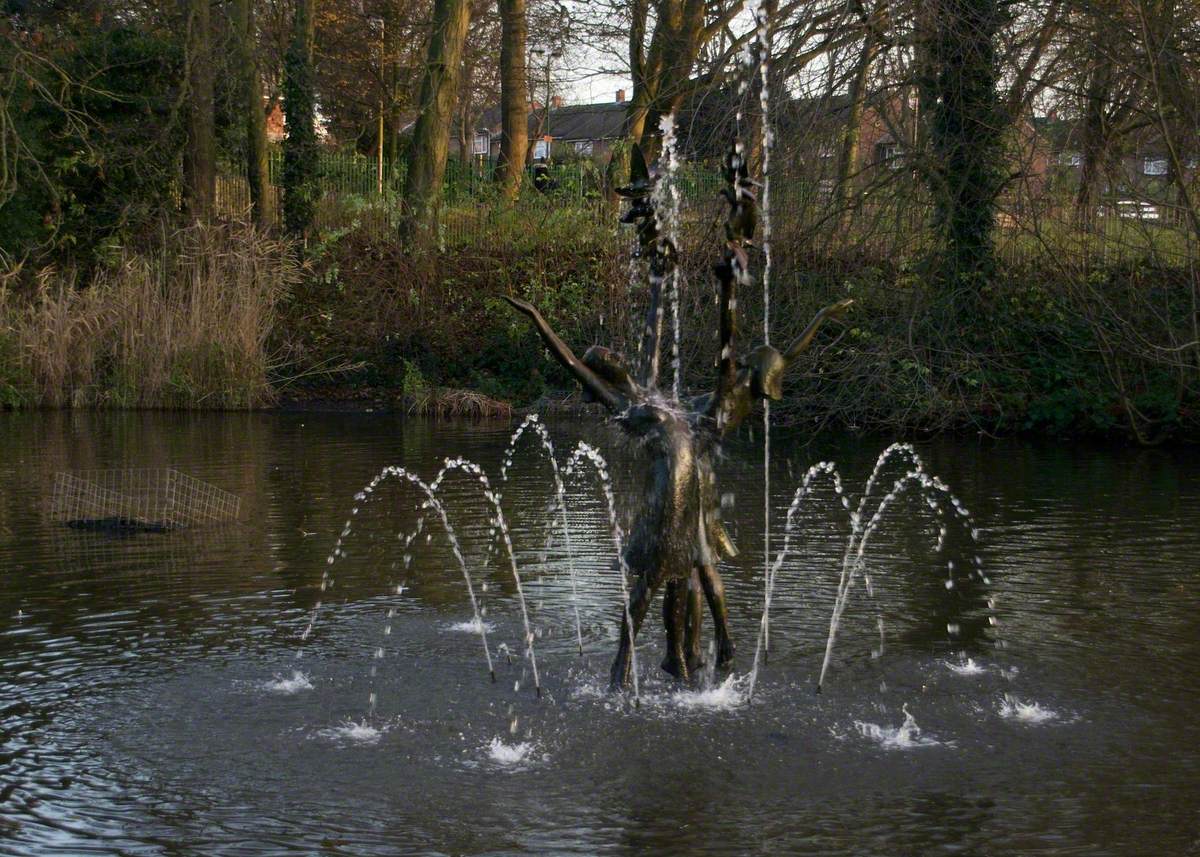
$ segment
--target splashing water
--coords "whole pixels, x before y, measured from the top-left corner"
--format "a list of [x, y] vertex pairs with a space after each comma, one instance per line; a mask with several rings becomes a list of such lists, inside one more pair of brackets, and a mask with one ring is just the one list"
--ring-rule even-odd
[[[493, 488], [487, 475], [477, 464], [461, 458], [446, 458], [434, 479], [428, 483], [401, 467], [386, 467], [355, 496], [355, 506], [334, 548], [329, 555], [322, 578], [323, 593], [334, 585], [331, 570], [337, 560], [346, 556], [345, 544], [350, 535], [354, 518], [386, 479], [395, 479], [417, 488], [423, 498], [415, 527], [409, 533], [396, 536], [402, 542], [404, 569], [410, 568], [414, 544], [422, 534], [429, 540], [425, 530], [429, 513], [434, 513], [443, 526], [465, 582], [472, 607], [472, 619], [446, 625], [446, 631], [479, 633], [490, 677], [496, 678], [487, 635], [495, 626], [485, 620], [460, 544], [438, 493], [449, 475], [458, 471], [478, 482], [491, 511], [489, 549], [499, 541], [508, 560], [520, 606], [525, 635], [525, 650], [537, 694], [541, 696], [541, 684], [534, 646], [534, 632], [511, 537], [501, 503], [501, 494]], [[606, 504], [616, 555], [626, 624], [633, 632], [629, 610], [628, 571], [624, 563], [623, 534], [618, 519], [607, 463], [598, 450], [586, 443], [580, 442], [564, 466], [560, 467], [547, 431], [535, 414], [526, 419], [510, 439], [503, 461], [502, 479], [506, 479], [513, 462], [517, 443], [526, 431], [531, 431], [540, 437], [554, 474], [556, 507], [559, 513], [569, 558], [574, 557], [571, 548], [564, 480], [588, 463], [594, 470]], [[373, 650], [367, 718], [373, 717], [378, 699], [375, 686], [379, 665], [386, 652], [382, 645]], [[576, 643], [582, 655], [582, 634], [577, 602], [577, 584], [573, 559], [569, 560], [576, 625]], [[631, 650], [631, 664], [635, 704], [640, 693], [636, 649]], [[322, 604], [317, 601], [301, 638], [309, 639]], [[383, 632], [384, 637], [390, 637], [397, 609], [390, 606]], [[403, 594], [405, 587], [401, 584], [394, 587], [395, 595]], [[502, 643], [497, 651], [507, 653], [509, 648]]]
[[503, 741], [500, 737], [496, 737], [484, 748], [489, 760], [503, 766], [514, 766], [519, 765], [527, 760], [537, 747], [531, 742], [521, 742], [510, 744]]
[[671, 702], [677, 708], [692, 711], [702, 710], [727, 711], [740, 707], [748, 698], [743, 687], [746, 682], [745, 678], [731, 675], [719, 684], [696, 690], [683, 690], [672, 695]]
[[[501, 504], [501, 494], [493, 490], [489, 478], [480, 466], [462, 457], [444, 459], [442, 467], [432, 482], [427, 485], [402, 468], [385, 468], [384, 474], [400, 475], [422, 488], [428, 498], [425, 507], [437, 511], [451, 539], [451, 544], [464, 576], [473, 607], [473, 615], [483, 641], [489, 672], [494, 681], [495, 675], [486, 641], [486, 624], [483, 620], [470, 577], [456, 539], [453, 535], [444, 508], [436, 495], [445, 479], [453, 473], [459, 472], [472, 477], [478, 482], [491, 511], [490, 521], [493, 538], [498, 534], [504, 547], [514, 582], [523, 621], [526, 655], [530, 660], [536, 694], [541, 696], [541, 685], [533, 642], [535, 637], [531, 625], [521, 577], [510, 534]], [[417, 521], [417, 526], [404, 541], [406, 566], [412, 556], [407, 552], [424, 525], [424, 517]]]
[[[759, 102], [761, 118], [761, 172], [762, 188], [759, 208], [762, 231], [762, 246], [764, 261], [761, 278], [763, 294], [763, 344], [770, 346], [770, 285], [772, 270], [772, 235], [770, 161], [773, 138], [770, 120], [770, 95], [769, 74], [772, 32], [767, 9], [760, 3], [754, 3], [751, 8], [756, 27], [756, 40], [757, 50], [747, 55], [748, 62], [757, 61], [760, 83]], [[763, 452], [764, 520], [763, 543], [764, 587], [770, 590], [772, 573], [770, 528], [771, 512], [770, 466], [771, 458], [771, 422], [770, 399], [763, 398], [763, 423], [764, 441]], [[765, 620], [759, 629], [763, 656], [770, 649], [769, 622]]]
[[953, 673], [963, 676], [978, 675], [986, 672], [986, 668], [978, 664], [971, 657], [964, 660], [958, 661], [944, 661], [945, 666]]
[[[453, 465], [447, 460], [433, 483], [427, 484], [403, 468], [393, 466], [385, 468], [355, 499], [361, 501], [367, 497], [383, 479], [398, 478], [418, 488], [425, 497], [422, 509], [435, 511], [443, 526], [467, 588], [474, 620], [477, 624], [489, 674], [494, 682], [495, 673], [488, 644], [485, 625], [468, 568], [456, 534], [448, 518], [445, 507], [435, 495], [442, 479]], [[374, 714], [377, 697], [374, 684], [379, 662], [385, 654], [381, 646], [376, 648], [371, 671], [371, 688], [369, 694], [369, 713]], [[404, 539], [404, 563], [406, 569], [411, 561], [411, 550], [413, 542], [422, 531], [425, 519], [423, 515], [418, 521], [416, 528]], [[389, 607], [384, 632], [384, 636], [390, 636], [395, 607]], [[397, 597], [403, 593], [403, 585], [398, 585], [395, 590]]]
[[631, 667], [635, 704], [640, 696], [637, 655], [631, 615], [628, 585], [629, 570], [626, 564], [623, 546], [623, 534], [617, 517], [616, 508], [607, 462], [597, 449], [581, 440], [572, 453], [564, 470], [565, 475], [571, 475], [585, 462], [590, 463], [597, 475], [606, 504], [609, 518], [610, 529], [617, 557], [618, 568], [625, 623], [628, 630], [628, 641], [631, 653]]
[[[885, 513], [905, 490], [918, 487], [927, 505], [939, 523], [935, 551], [942, 553], [947, 536], [947, 518], [952, 514], [968, 535], [975, 549], [972, 564], [966, 575], [986, 584], [991, 583], [983, 573], [978, 548], [978, 532], [966, 508], [941, 480], [926, 473], [921, 459], [910, 444], [897, 443], [886, 448], [878, 458], [856, 508], [852, 510], [835, 466], [830, 462], [821, 462], [809, 468], [795, 492], [786, 516], [784, 542], [769, 569], [764, 589], [764, 604], [749, 691], [752, 697], [769, 633], [769, 618], [772, 595], [778, 572], [793, 549], [792, 543], [797, 515], [818, 477], [827, 477], [832, 483], [836, 496], [849, 517], [851, 530], [843, 556], [841, 572], [817, 688], [822, 686], [827, 675], [840, 622], [856, 582], [861, 578], [869, 597], [874, 598], [874, 590], [865, 557], [870, 538], [880, 525]], [[873, 512], [868, 515], [868, 506], [887, 464], [894, 458], [908, 458], [910, 468], [879, 501]], [[953, 559], [946, 562], [945, 588], [953, 591], [958, 585]], [[989, 624], [994, 628], [998, 627], [994, 597], [988, 597]], [[884, 628], [882, 613], [877, 613], [880, 643], [876, 656], [882, 655], [884, 646]], [[954, 622], [946, 628], [951, 637], [960, 631]], [[1002, 647], [1003, 641], [998, 639], [997, 646]]]
[[375, 745], [387, 731], [387, 727], [378, 727], [370, 724], [365, 720], [358, 722], [347, 720], [341, 724], [318, 731], [318, 737], [340, 744]]
[[924, 735], [905, 704], [902, 708], [904, 720], [899, 727], [888, 727], [857, 720], [853, 723], [861, 736], [870, 740], [887, 750], [902, 750], [938, 746], [949, 746], [952, 742], [942, 742]]
[[[354, 499], [359, 504], [365, 502], [385, 479], [398, 478], [418, 488], [425, 497], [421, 509], [436, 512], [443, 525], [465, 581], [472, 606], [474, 626], [480, 634], [489, 675], [496, 680], [486, 635], [487, 630], [459, 542], [437, 493], [446, 477], [457, 470], [478, 480], [492, 513], [491, 521], [493, 533], [499, 533], [505, 548], [519, 601], [524, 628], [526, 655], [530, 661], [536, 694], [541, 696], [541, 686], [534, 646], [534, 635], [510, 534], [501, 505], [501, 495], [493, 489], [487, 476], [477, 464], [460, 457], [445, 459], [442, 467], [433, 481], [428, 483], [401, 467], [385, 467]], [[344, 544], [351, 532], [352, 519], [359, 513], [360, 506], [356, 504], [327, 560], [321, 583], [322, 594], [334, 583], [330, 571], [337, 558], [345, 555]], [[373, 715], [377, 700], [374, 684], [378, 669], [378, 663], [384, 656], [384, 647], [374, 649], [374, 662], [371, 669], [371, 686], [368, 699], [368, 716]], [[423, 531], [426, 517], [422, 513], [413, 531], [403, 538], [405, 569], [410, 565], [412, 543]], [[306, 639], [311, 635], [322, 601], [318, 598], [301, 639]], [[395, 611], [393, 606], [388, 612], [383, 635], [390, 636]], [[397, 596], [403, 592], [402, 584], [395, 589]]]
[[[947, 519], [960, 521], [977, 547], [978, 532], [965, 508], [940, 480], [927, 474], [916, 451], [908, 444], [892, 444], [880, 454], [856, 508], [852, 509], [834, 464], [822, 461], [807, 470], [788, 507], [782, 548], [769, 560], [765, 577], [763, 608], [753, 667], [748, 677], [745, 699], [752, 698], [767, 647], [771, 603], [779, 571], [793, 551], [798, 513], [820, 480], [828, 480], [850, 520], [851, 532], [847, 542], [819, 680], [824, 684], [839, 624], [855, 583], [861, 579], [870, 598], [875, 596], [865, 557], [867, 546], [887, 510], [903, 491], [916, 486], [938, 523], [936, 551], [942, 552], [947, 536]], [[512, 542], [498, 493], [479, 465], [462, 458], [446, 458], [434, 481], [427, 483], [400, 467], [386, 467], [355, 497], [356, 505], [327, 561], [322, 580], [323, 592], [334, 584], [330, 569], [337, 558], [345, 556], [344, 546], [355, 515], [385, 479], [395, 478], [418, 489], [423, 499], [416, 527], [403, 538], [405, 569], [410, 566], [413, 542], [423, 533], [430, 511], [441, 521], [464, 579], [472, 607], [472, 619], [446, 625], [448, 631], [479, 633], [490, 677], [496, 678], [487, 636], [495, 627], [485, 621], [466, 562], [438, 492], [448, 475], [458, 471], [477, 480], [491, 511], [492, 538], [488, 545], [502, 544], [512, 572], [524, 626], [526, 651], [538, 696], [541, 692], [532, 625]], [[561, 468], [544, 426], [534, 416], [526, 419], [512, 437], [503, 462], [502, 478], [507, 479], [517, 442], [526, 430], [539, 434], [555, 475], [555, 505], [568, 546], [568, 557], [572, 557], [564, 480], [588, 464], [594, 470], [606, 504], [615, 552], [625, 623], [630, 638], [632, 679], [635, 705], [640, 698], [640, 680], [630, 612], [629, 571], [624, 562], [623, 539], [607, 464], [597, 449], [581, 441]], [[680, 707], [726, 706], [741, 703], [741, 687], [727, 683], [681, 697]], [[872, 510], [867, 509], [887, 463], [903, 457], [910, 466]], [[385, 649], [381, 646], [374, 648], [367, 718], [374, 716], [377, 699], [375, 680]], [[577, 600], [577, 585], [573, 559], [569, 563], [575, 612], [577, 645], [582, 653], [582, 637]], [[970, 659], [961, 664], [946, 662], [947, 668], [963, 676], [985, 671]], [[977, 552], [967, 574], [989, 585]], [[947, 561], [946, 589], [957, 586], [954, 561]], [[396, 611], [389, 607], [383, 636], [390, 636]], [[317, 601], [303, 636], [310, 636], [321, 602]], [[997, 625], [994, 598], [986, 599], [993, 628]], [[878, 619], [880, 647], [875, 656], [883, 652], [884, 627], [881, 613]], [[1037, 712], [1019, 713], [1015, 717], [1037, 721]], [[951, 637], [959, 631], [956, 622], [947, 626]], [[404, 586], [398, 585], [394, 593], [403, 594]]]
[[[488, 501], [492, 510], [492, 526], [501, 536], [512, 574], [522, 617], [526, 655], [529, 659], [536, 693], [540, 697], [542, 692], [534, 645], [535, 636], [530, 621], [528, 607], [524, 594], [521, 577], [516, 559], [510, 532], [501, 505], [501, 495], [494, 491], [486, 474], [479, 465], [460, 457], [445, 460], [442, 474], [458, 470], [475, 477], [481, 485], [484, 496]], [[480, 615], [477, 609], [475, 615], [478, 620]]]
[[814, 480], [822, 476], [830, 477], [836, 494], [845, 509], [849, 511], [849, 502], [844, 493], [840, 476], [832, 462], [821, 462], [809, 468], [793, 496], [786, 516], [784, 543], [765, 576], [764, 589], [764, 603], [750, 679], [748, 695], [752, 697], [755, 690], [759, 671], [769, 634], [769, 618], [775, 580], [779, 569], [790, 553], [795, 519], [803, 503], [813, 488]]
[[[344, 546], [352, 531], [352, 523], [363, 503], [368, 501], [381, 483], [390, 478], [398, 479], [416, 487], [425, 498], [421, 506], [422, 510], [432, 510], [436, 512], [444, 528], [466, 584], [475, 619], [479, 624], [479, 630], [488, 670], [493, 682], [495, 677], [485, 629], [469, 572], [456, 535], [443, 506], [436, 496], [437, 486], [451, 465], [448, 461], [433, 484], [428, 484], [403, 468], [391, 466], [383, 468], [354, 498], [355, 504], [327, 558], [320, 585], [320, 593], [310, 613], [308, 622], [300, 637], [304, 642], [310, 638], [327, 592], [334, 584], [332, 570], [337, 559], [346, 555]], [[368, 704], [368, 716], [374, 716], [377, 699], [375, 684], [379, 663], [384, 657], [383, 645], [374, 649]], [[424, 528], [425, 514], [418, 518], [417, 526], [404, 540], [404, 563], [406, 570], [411, 562], [411, 545]], [[389, 606], [383, 636], [390, 636], [395, 612], [394, 606]], [[404, 586], [400, 583], [394, 590], [396, 596], [403, 594]], [[297, 651], [297, 658], [303, 653], [302, 649]]]
[[264, 690], [274, 693], [288, 695], [313, 689], [313, 685], [308, 675], [298, 670], [294, 670], [289, 678], [276, 675], [273, 679], [262, 684]]
[[1058, 719], [1059, 715], [1056, 711], [1042, 706], [1036, 702], [1022, 702], [1011, 694], [1005, 694], [998, 706], [998, 712], [1002, 718], [1032, 725], [1036, 725]]
[[[872, 582], [866, 568], [865, 551], [871, 536], [879, 526], [886, 511], [904, 491], [914, 486], [919, 487], [927, 505], [940, 522], [935, 549], [938, 554], [943, 550], [947, 533], [945, 503], [950, 506], [976, 546], [972, 569], [969, 573], [987, 584], [981, 569], [982, 563], [977, 548], [977, 531], [966, 508], [941, 480], [926, 473], [923, 463], [910, 444], [892, 444], [880, 455], [856, 511], [851, 514], [852, 529], [844, 555], [837, 597], [832, 615], [818, 686], [822, 686], [829, 667], [838, 628], [856, 578], [861, 576], [869, 595], [873, 596]], [[886, 463], [894, 456], [906, 455], [912, 463], [912, 469], [894, 483], [891, 489], [880, 501], [874, 513], [868, 520], [865, 516], [866, 507]], [[946, 589], [953, 589], [957, 584], [952, 560], [947, 565]], [[988, 599], [990, 624], [998, 625], [994, 610], [994, 599]], [[951, 637], [957, 634], [958, 628], [953, 623], [946, 628]], [[881, 636], [880, 653], [883, 647], [883, 625], [881, 619], [878, 623]]]

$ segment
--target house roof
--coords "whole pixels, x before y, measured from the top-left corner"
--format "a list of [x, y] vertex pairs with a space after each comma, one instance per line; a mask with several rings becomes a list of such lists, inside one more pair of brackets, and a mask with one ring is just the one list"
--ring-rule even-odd
[[556, 139], [571, 140], [599, 140], [620, 138], [625, 133], [628, 104], [621, 102], [608, 102], [596, 104], [566, 106], [549, 110], [549, 131]]
[[[569, 141], [580, 140], [603, 140], [621, 138], [625, 133], [628, 102], [606, 102], [604, 103], [551, 107], [549, 114], [550, 133], [557, 139]], [[500, 133], [500, 107], [494, 106], [484, 111], [479, 120], [479, 127], [488, 129], [497, 137]], [[528, 119], [530, 135], [538, 130], [542, 117], [541, 107], [530, 109]]]

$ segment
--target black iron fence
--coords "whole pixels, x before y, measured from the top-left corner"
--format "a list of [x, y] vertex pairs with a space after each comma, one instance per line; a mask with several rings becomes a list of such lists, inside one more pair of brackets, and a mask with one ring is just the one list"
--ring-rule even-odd
[[[861, 183], [853, 195], [837, 194], [829, 178], [812, 177], [794, 168], [772, 179], [771, 214], [776, 238], [819, 255], [858, 257], [896, 263], [922, 259], [931, 249], [930, 206], [920, 183], [891, 172], [879, 183]], [[1014, 195], [997, 218], [996, 245], [1001, 262], [1012, 265], [1034, 259], [1077, 267], [1108, 266], [1145, 260], [1164, 266], [1194, 265], [1198, 254], [1194, 236], [1167, 208], [1117, 201], [1101, 206], [1086, 228], [1082, 228], [1066, 194], [1060, 201], [1049, 197], [1034, 206]], [[546, 224], [595, 231], [598, 237], [627, 242], [616, 228], [618, 210], [605, 189], [602, 169], [586, 160], [551, 166], [545, 182], [526, 181], [517, 204], [502, 203], [489, 165], [449, 161], [438, 216], [438, 238], [446, 248], [489, 241], [515, 227], [535, 232]], [[404, 163], [385, 163], [381, 177], [377, 161], [355, 153], [322, 152], [319, 163], [321, 194], [314, 223], [320, 232], [362, 231], [381, 241], [397, 233], [403, 213]], [[716, 168], [686, 163], [675, 178], [680, 200], [680, 240], [717, 238], [723, 217], [719, 194], [722, 181]], [[250, 207], [248, 182], [238, 170], [227, 166], [218, 177], [217, 206], [222, 216], [243, 217]], [[281, 159], [276, 151], [271, 157], [267, 209], [272, 220], [279, 221]]]

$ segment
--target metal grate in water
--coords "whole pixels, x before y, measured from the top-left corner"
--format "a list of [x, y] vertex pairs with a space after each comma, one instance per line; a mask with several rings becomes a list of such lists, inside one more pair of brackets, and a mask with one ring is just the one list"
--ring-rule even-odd
[[171, 468], [132, 468], [128, 469], [60, 472], [55, 475], [51, 509], [52, 519], [75, 526], [109, 525], [115, 528], [175, 528], [236, 520], [240, 512], [241, 498]]

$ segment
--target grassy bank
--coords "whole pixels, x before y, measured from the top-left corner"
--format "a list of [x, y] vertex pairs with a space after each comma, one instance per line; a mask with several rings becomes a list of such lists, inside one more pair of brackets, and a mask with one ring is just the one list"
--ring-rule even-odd
[[[645, 285], [631, 279], [625, 237], [584, 215], [560, 211], [492, 218], [487, 239], [455, 242], [438, 252], [415, 254], [366, 230], [349, 231], [310, 248], [302, 267], [288, 247], [240, 226], [186, 230], [170, 237], [158, 253], [126, 255], [83, 287], [67, 272], [46, 271], [0, 293], [0, 399], [8, 405], [256, 407], [283, 397], [300, 401], [335, 398], [446, 415], [486, 416], [560, 400], [574, 385], [540, 347], [530, 327], [499, 299], [509, 293], [534, 301], [566, 340], [581, 349], [597, 341], [631, 352]], [[1007, 267], [985, 288], [934, 289], [916, 261], [859, 251], [811, 250], [812, 242], [786, 233], [776, 239], [771, 340], [779, 345], [800, 332], [820, 306], [849, 295], [858, 303], [844, 325], [824, 331], [818, 345], [790, 375], [778, 418], [798, 424], [901, 432], [957, 430], [1115, 436], [1143, 443], [1200, 437], [1200, 350], [1197, 271], [1144, 258], [1099, 265], [1083, 254], [1047, 253]], [[684, 243], [683, 361], [686, 385], [698, 391], [710, 385], [715, 322], [710, 260], [718, 253], [714, 235], [694, 228]], [[761, 292], [755, 287], [741, 296], [744, 346], [760, 341]]]

